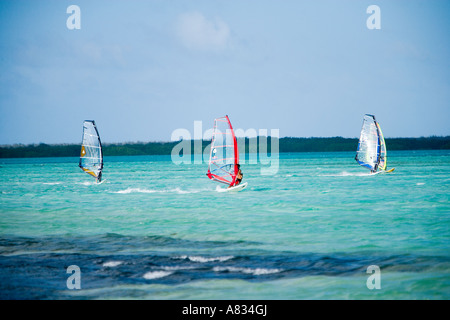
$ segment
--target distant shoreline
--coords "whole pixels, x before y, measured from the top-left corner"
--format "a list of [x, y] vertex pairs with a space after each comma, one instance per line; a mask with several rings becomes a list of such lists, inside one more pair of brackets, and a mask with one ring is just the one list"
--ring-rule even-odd
[[[317, 137], [305, 138], [286, 137], [278, 139], [279, 149], [279, 153], [300, 152], [318, 152], [357, 151], [358, 138], [329, 137], [322, 138]], [[0, 158], [25, 158], [48, 157], [78, 157], [80, 153], [80, 144], [42, 144], [16, 145], [0, 146]], [[181, 142], [178, 141], [174, 142], [147, 142], [125, 143], [104, 143], [103, 148], [104, 156], [148, 155], [171, 155], [173, 147]], [[450, 136], [441, 137], [435, 136], [430, 137], [408, 138], [386, 138], [386, 143], [388, 151], [401, 150], [446, 150], [450, 149]], [[245, 138], [245, 153], [256, 153], [257, 138]], [[271, 153], [271, 145], [276, 146], [276, 141], [271, 141], [272, 137], [261, 137], [267, 141], [267, 152]], [[201, 142], [191, 140], [191, 153], [195, 152], [194, 146]], [[210, 141], [201, 141], [203, 151], [210, 143]], [[243, 138], [240, 138], [238, 144], [243, 147]]]

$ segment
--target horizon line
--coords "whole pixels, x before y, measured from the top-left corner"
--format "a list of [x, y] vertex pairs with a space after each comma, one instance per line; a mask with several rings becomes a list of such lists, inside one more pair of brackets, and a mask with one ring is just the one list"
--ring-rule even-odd
[[[330, 139], [334, 138], [347, 139], [359, 139], [359, 137], [348, 137], [338, 136], [318, 137], [319, 136], [301, 137], [288, 136], [280, 137], [273, 137], [269, 135], [265, 136], [261, 135], [260, 136], [250, 137], [235, 137], [238, 139], [255, 139], [260, 137], [280, 139], [284, 139], [288, 138], [295, 139]], [[0, 146], [1, 148], [8, 147], [13, 147], [22, 146], [26, 147], [33, 146], [45, 145], [54, 146], [60, 146], [79, 145], [82, 143], [75, 142], [53, 143], [40, 142], [38, 143], [24, 143], [2, 144]], [[116, 142], [102, 142], [102, 145], [116, 145], [137, 144], [160, 143], [166, 144], [169, 143], [177, 143], [184, 140], [169, 141], [155, 140], [142, 141], [136, 140], [138, 141]], [[391, 139], [419, 139], [442, 138], [450, 138], [450, 135], [443, 136], [435, 135], [429, 135], [431, 136], [407, 137], [385, 137], [386, 140]], [[186, 141], [196, 141], [209, 142], [211, 139], [187, 139]]]

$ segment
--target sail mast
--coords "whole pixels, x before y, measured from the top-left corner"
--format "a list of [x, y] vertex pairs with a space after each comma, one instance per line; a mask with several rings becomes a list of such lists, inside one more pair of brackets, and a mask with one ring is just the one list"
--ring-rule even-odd
[[236, 180], [236, 176], [239, 169], [238, 167], [239, 163], [239, 152], [237, 142], [233, 128], [229, 119], [228, 115], [226, 115], [226, 118], [227, 120], [231, 131], [233, 144], [234, 146], [234, 174], [233, 178], [232, 185], [234, 185]]
[[378, 164], [378, 168], [381, 170], [386, 170], [387, 164], [387, 153], [385, 141], [381, 128], [381, 127], [378, 122], [376, 122], [377, 128], [379, 134], [380, 144], [380, 151]]

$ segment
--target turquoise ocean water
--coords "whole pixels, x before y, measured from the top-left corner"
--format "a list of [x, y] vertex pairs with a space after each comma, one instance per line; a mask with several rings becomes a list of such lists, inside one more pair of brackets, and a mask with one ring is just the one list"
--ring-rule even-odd
[[[353, 160], [354, 152], [280, 154], [279, 171], [274, 175], [261, 175], [261, 164], [242, 164], [247, 189], [236, 193], [221, 192], [217, 185], [206, 177], [207, 164], [174, 164], [168, 156], [105, 157], [104, 183], [98, 185], [77, 167], [79, 158], [0, 159], [0, 299], [319, 299], [450, 299], [450, 151], [389, 152], [389, 167], [396, 167], [394, 173], [371, 176]], [[79, 266], [81, 289], [69, 290], [67, 268], [71, 265]], [[370, 290], [366, 283], [370, 275], [366, 270], [371, 264], [379, 267], [381, 288]]]

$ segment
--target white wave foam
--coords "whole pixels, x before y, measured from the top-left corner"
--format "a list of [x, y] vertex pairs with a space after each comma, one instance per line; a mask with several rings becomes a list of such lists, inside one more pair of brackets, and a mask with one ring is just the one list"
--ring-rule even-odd
[[178, 258], [183, 259], [189, 259], [190, 261], [204, 263], [208, 262], [212, 262], [216, 261], [223, 262], [231, 259], [235, 257], [231, 256], [227, 256], [213, 257], [192, 256], [188, 256], [184, 255]]
[[96, 184], [95, 182], [91, 181], [84, 181], [86, 182], [82, 182], [78, 183], [78, 184], [86, 186], [88, 186]]
[[170, 189], [153, 190], [142, 188], [127, 188], [127, 189], [114, 192], [115, 193], [123, 194], [138, 193], [170, 193], [185, 194], [198, 193], [203, 191], [205, 191], [200, 189], [192, 190], [183, 190], [177, 187], [178, 188]]
[[185, 270], [189, 270], [197, 268], [193, 266], [162, 266], [161, 268], [164, 270], [169, 271]]
[[124, 262], [122, 261], [111, 261], [103, 263], [103, 267], [115, 267], [120, 265]]
[[169, 191], [180, 194], [184, 194], [195, 193], [197, 192], [194, 192], [182, 190], [180, 188], [176, 188]]
[[420, 183], [416, 183], [417, 186], [420, 186], [426, 184], [422, 182]]
[[371, 174], [369, 173], [364, 172], [360, 173], [352, 173], [345, 171], [342, 172], [337, 174], [321, 175], [318, 176], [332, 177], [339, 177], [356, 176], [371, 176]]
[[151, 271], [153, 272], [149, 272], [145, 273], [143, 277], [148, 280], [161, 278], [164, 277], [165, 277], [173, 273], [174, 272], [164, 271]]
[[158, 191], [154, 190], [145, 189], [137, 188], [126, 188], [128, 189], [118, 191], [114, 193], [124, 194], [137, 193], [154, 193]]
[[230, 267], [215, 267], [214, 266], [213, 271], [218, 272], [239, 272], [247, 274], [260, 275], [272, 274], [281, 272], [284, 270], [282, 269], [276, 269], [256, 268], [250, 268]]
[[42, 184], [46, 185], [58, 185], [62, 183], [60, 182], [49, 182], [45, 183]]
[[224, 188], [219, 187], [221, 186], [216, 186], [216, 187], [215, 191], [220, 192], [225, 192], [228, 191]]
[[198, 193], [206, 190], [196, 189], [198, 190], [181, 190], [181, 189], [177, 187], [178, 188], [168, 190], [168, 192], [174, 192], [180, 194], [185, 194]]

